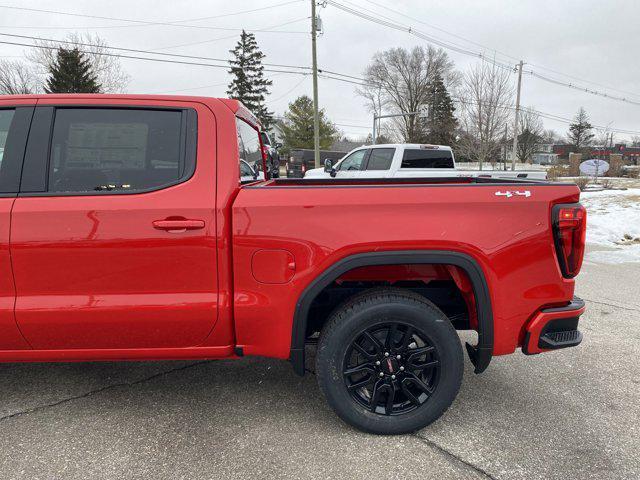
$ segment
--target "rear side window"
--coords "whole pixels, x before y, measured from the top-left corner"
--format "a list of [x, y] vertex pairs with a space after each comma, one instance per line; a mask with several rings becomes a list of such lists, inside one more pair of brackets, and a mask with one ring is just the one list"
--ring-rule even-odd
[[408, 149], [404, 151], [401, 168], [418, 168], [422, 169], [429, 168], [454, 168], [453, 156], [451, 151], [444, 150], [412, 149]]
[[177, 183], [188, 173], [185, 160], [186, 130], [185, 112], [181, 110], [167, 110], [103, 108], [61, 108], [56, 110], [51, 144], [48, 188], [49, 192], [93, 192], [117, 190], [148, 190]]
[[371, 152], [367, 165], [366, 170], [389, 170], [391, 166], [392, 160], [396, 149], [390, 148], [375, 148], [370, 150]]
[[236, 118], [237, 137], [238, 141], [239, 158], [239, 162], [243, 160], [249, 164], [253, 168], [257, 170], [261, 170], [262, 162], [262, 155], [260, 139], [260, 135], [256, 129], [240, 118]]

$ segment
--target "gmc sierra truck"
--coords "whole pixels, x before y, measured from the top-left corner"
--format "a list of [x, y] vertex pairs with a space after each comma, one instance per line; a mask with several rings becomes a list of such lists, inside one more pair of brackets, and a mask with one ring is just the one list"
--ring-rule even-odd
[[263, 356], [289, 360], [298, 374], [305, 373], [305, 346], [316, 344], [315, 370], [321, 391], [332, 408], [346, 422], [365, 431], [384, 434], [410, 432], [432, 423], [453, 403], [463, 376], [463, 351], [457, 330], [475, 330], [478, 339], [465, 346], [477, 374], [485, 370], [493, 357], [520, 350], [529, 355], [578, 345], [582, 338], [577, 326], [585, 304], [574, 296], [574, 278], [580, 270], [585, 244], [585, 210], [579, 203], [579, 189], [573, 184], [469, 177], [439, 178], [318, 180], [286, 179], [240, 180], [240, 162], [264, 161], [258, 121], [235, 100], [193, 97], [101, 95], [0, 96], [0, 359], [15, 362], [211, 359]]

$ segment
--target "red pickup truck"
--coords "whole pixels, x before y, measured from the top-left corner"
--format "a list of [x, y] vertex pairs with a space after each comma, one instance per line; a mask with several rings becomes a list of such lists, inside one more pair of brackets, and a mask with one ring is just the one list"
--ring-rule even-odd
[[476, 330], [477, 343], [465, 346], [476, 373], [484, 372], [493, 356], [511, 354], [518, 348], [530, 355], [579, 344], [582, 337], [576, 326], [585, 304], [574, 296], [574, 278], [580, 270], [584, 250], [586, 217], [576, 185], [518, 180], [463, 178], [335, 180], [270, 179], [240, 183], [239, 160], [251, 163], [263, 160], [258, 121], [241, 104], [232, 100], [194, 97], [101, 95], [0, 96], [0, 362], [233, 358], [257, 355], [289, 360], [298, 374], [305, 373], [305, 345], [317, 344], [315, 370], [322, 393], [340, 418], [360, 429], [377, 433], [413, 432], [438, 418], [455, 399], [463, 375], [463, 351], [456, 330]]

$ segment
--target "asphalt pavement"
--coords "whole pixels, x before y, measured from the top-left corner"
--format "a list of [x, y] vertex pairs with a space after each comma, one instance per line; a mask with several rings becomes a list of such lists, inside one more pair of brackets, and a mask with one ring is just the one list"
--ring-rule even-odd
[[585, 341], [577, 348], [530, 357], [516, 354], [494, 359], [485, 374], [474, 375], [468, 360], [460, 395], [442, 419], [414, 435], [379, 437], [357, 432], [340, 421], [323, 402], [313, 375], [297, 377], [287, 362], [253, 358], [236, 361], [135, 363], [0, 364], [0, 479], [115, 479], [134, 478], [163, 479], [281, 478], [420, 479], [640, 479], [640, 264], [604, 265], [586, 263], [578, 281], [578, 292], [587, 302], [587, 311], [580, 322]]

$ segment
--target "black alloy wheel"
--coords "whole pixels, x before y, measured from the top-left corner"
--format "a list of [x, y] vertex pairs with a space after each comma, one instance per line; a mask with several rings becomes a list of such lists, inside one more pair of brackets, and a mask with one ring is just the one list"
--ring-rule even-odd
[[425, 334], [404, 323], [396, 322], [383, 325], [378, 325], [364, 331], [352, 342], [345, 355], [343, 374], [345, 383], [353, 399], [374, 413], [385, 415], [395, 415], [407, 413], [419, 407], [427, 401], [436, 389], [440, 374], [440, 363], [437, 351]]
[[319, 337], [316, 358], [316, 374], [320, 389], [329, 405], [342, 420], [363, 431], [379, 434], [398, 434], [412, 432], [425, 427], [440, 417], [453, 402], [459, 390], [463, 373], [463, 358], [461, 342], [452, 324], [445, 314], [425, 297], [409, 290], [386, 287], [368, 290], [354, 296], [335, 309], [325, 324]]

